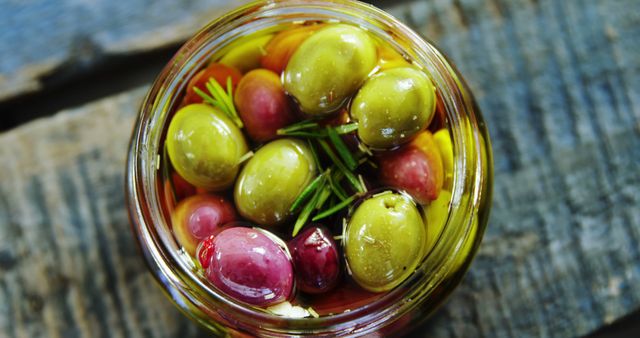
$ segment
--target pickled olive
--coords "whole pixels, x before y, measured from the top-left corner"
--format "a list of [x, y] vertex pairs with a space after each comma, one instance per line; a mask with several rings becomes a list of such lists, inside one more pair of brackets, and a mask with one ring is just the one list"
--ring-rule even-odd
[[428, 204], [423, 210], [423, 217], [425, 220], [427, 232], [427, 237], [425, 249], [425, 255], [429, 253], [433, 248], [443, 229], [448, 217], [451, 195], [450, 191], [442, 190], [437, 199]]
[[192, 185], [185, 180], [179, 175], [175, 172], [172, 172], [170, 176], [164, 183], [164, 192], [166, 201], [168, 205], [173, 205], [178, 202], [188, 197], [197, 193], [197, 188]]
[[318, 226], [310, 226], [291, 240], [288, 245], [292, 258], [296, 274], [297, 286], [301, 291], [315, 294], [329, 291], [337, 284], [340, 271], [340, 258], [337, 246], [330, 233], [326, 228]]
[[195, 254], [198, 243], [207, 237], [215, 234], [222, 230], [222, 226], [237, 219], [237, 216], [232, 204], [221, 197], [216, 195], [194, 195], [180, 202], [176, 207], [171, 216], [173, 232], [177, 240], [182, 246], [186, 252], [193, 256]]
[[284, 72], [284, 86], [286, 91], [296, 99], [302, 111], [311, 116], [324, 115], [336, 111], [361, 85], [376, 65], [377, 61], [377, 54], [375, 44], [368, 34], [360, 28], [343, 24], [336, 24], [321, 29], [305, 40], [298, 48], [291, 58]]
[[258, 142], [265, 142], [276, 137], [278, 129], [294, 122], [295, 116], [290, 106], [289, 99], [283, 89], [279, 76], [275, 73], [269, 70], [263, 69], [256, 69], [247, 73], [241, 80], [235, 93], [234, 100], [236, 106], [240, 117], [250, 138]]
[[261, 63], [262, 67], [273, 71], [279, 74], [284, 70], [294, 52], [295, 52], [301, 43], [324, 25], [320, 24], [313, 24], [292, 29], [281, 31], [273, 37], [265, 47], [265, 54], [261, 59]]
[[235, 88], [243, 75], [238, 70], [233, 67], [228, 66], [218, 63], [212, 63], [204, 69], [198, 72], [188, 83], [183, 101], [183, 105], [186, 105], [194, 103], [202, 103], [203, 99], [192, 89], [195, 87], [207, 93], [206, 84], [209, 80], [211, 78], [215, 79], [222, 87], [226, 89], [227, 83], [227, 79], [230, 78], [232, 83], [232, 88]]
[[264, 54], [264, 49], [266, 45], [272, 38], [274, 34], [270, 34], [254, 38], [251, 38], [240, 41], [231, 48], [228, 53], [220, 59], [219, 63], [229, 66], [234, 67], [244, 73], [250, 70], [260, 67], [260, 61]]
[[257, 306], [268, 306], [282, 302], [290, 298], [293, 292], [294, 280], [293, 270], [290, 257], [283, 247], [262, 231], [254, 229], [241, 227], [233, 227], [224, 230], [213, 238], [213, 242], [208, 249], [214, 252], [202, 256], [210, 259], [207, 265], [206, 276], [221, 291], [238, 300]]
[[287, 138], [273, 141], [260, 148], [248, 162], [241, 172], [236, 182], [234, 190], [234, 198], [237, 209], [241, 216], [263, 226], [275, 226], [285, 221], [290, 214], [290, 208], [297, 197], [316, 175], [316, 168], [312, 153], [305, 142]]
[[436, 199], [443, 185], [443, 166], [441, 156], [432, 134], [427, 130], [425, 130], [409, 143], [396, 150], [379, 155], [378, 161], [380, 166], [379, 173], [381, 182], [387, 185], [407, 192], [422, 205]]
[[377, 48], [378, 52], [378, 65], [380, 70], [385, 70], [393, 68], [402, 67], [406, 67], [410, 66], [409, 62], [408, 62], [395, 50], [390, 46], [383, 43], [379, 43]]
[[200, 264], [201, 267], [206, 270], [209, 266], [211, 261], [214, 250], [214, 243], [215, 235], [211, 235], [206, 238], [200, 242], [196, 248], [196, 258]]
[[433, 136], [436, 144], [440, 152], [442, 158], [444, 174], [444, 182], [443, 187], [448, 189], [452, 189], [453, 181], [453, 148], [451, 138], [448, 130], [444, 129], [439, 129]]
[[347, 263], [353, 278], [364, 289], [374, 292], [382, 292], [392, 289], [406, 279], [416, 268], [423, 257], [426, 238], [426, 230], [421, 215], [414, 203], [407, 197], [397, 193], [387, 192], [371, 196], [358, 206], [348, 222], [343, 240]]
[[188, 182], [196, 186], [212, 191], [218, 191], [223, 190], [232, 185], [238, 172], [240, 158], [248, 152], [248, 148], [242, 133], [226, 115], [217, 109], [205, 104], [191, 104], [180, 109], [171, 120], [166, 137], [169, 158], [175, 170]]
[[352, 118], [359, 123], [358, 134], [363, 143], [373, 148], [380, 149], [389, 149], [409, 141], [418, 133], [425, 128], [434, 116], [435, 104], [435, 89], [429, 78], [420, 70], [409, 67], [401, 67], [382, 71], [371, 78], [364, 84], [355, 97], [350, 110]]

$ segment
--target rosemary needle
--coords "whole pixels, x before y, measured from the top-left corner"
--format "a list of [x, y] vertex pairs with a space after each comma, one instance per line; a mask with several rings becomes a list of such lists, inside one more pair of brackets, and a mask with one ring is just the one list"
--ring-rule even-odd
[[335, 129], [328, 127], [326, 129], [328, 136], [334, 147], [346, 165], [350, 170], [354, 170], [357, 168], [358, 164], [354, 158], [344, 142], [337, 133]]
[[350, 197], [344, 200], [333, 207], [318, 214], [314, 217], [313, 216], [312, 221], [315, 221], [328, 217], [341, 210], [349, 205], [356, 199], [358, 194], [355, 194]]
[[309, 196], [317, 190], [319, 186], [323, 185], [325, 177], [329, 171], [329, 169], [318, 176], [310, 183], [305, 188], [298, 196], [288, 211], [292, 212], [296, 210], [307, 200]]
[[315, 209], [315, 204], [316, 206], [321, 190], [317, 188], [312, 198], [307, 202], [297, 219], [293, 229], [292, 236], [296, 236], [297, 234], [307, 221], [311, 214]]
[[364, 190], [361, 186], [359, 180], [355, 176], [345, 165], [337, 156], [330, 147], [327, 142], [322, 139], [319, 139], [318, 142], [337, 167], [342, 171], [345, 176], [356, 190], [359, 192], [364, 192]]

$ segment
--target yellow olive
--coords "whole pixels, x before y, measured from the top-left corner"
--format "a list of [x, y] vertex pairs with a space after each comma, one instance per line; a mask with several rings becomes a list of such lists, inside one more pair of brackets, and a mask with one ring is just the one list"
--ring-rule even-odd
[[350, 218], [346, 228], [344, 241], [347, 263], [353, 278], [364, 289], [374, 292], [382, 292], [392, 289], [411, 275], [423, 258], [426, 239], [426, 231], [423, 220], [415, 204], [406, 196], [391, 192], [386, 192], [372, 196], [361, 203]]
[[229, 52], [225, 56], [220, 59], [219, 63], [236, 68], [237, 69], [244, 73], [260, 67], [260, 59], [265, 55], [264, 48], [274, 35], [270, 34], [254, 38], [252, 37], [239, 40]]
[[258, 150], [242, 170], [235, 185], [234, 196], [236, 207], [241, 216], [262, 226], [273, 226], [284, 222], [290, 214], [289, 210], [295, 200], [302, 191], [316, 175], [316, 168], [312, 153], [306, 143], [295, 139], [278, 139], [267, 144]]
[[442, 157], [443, 166], [444, 172], [444, 183], [443, 188], [452, 190], [453, 180], [453, 147], [451, 138], [447, 129], [439, 129], [433, 136]]
[[389, 149], [407, 142], [428, 125], [434, 115], [436, 99], [435, 94], [435, 89], [429, 78], [421, 71], [412, 67], [401, 67], [382, 71], [371, 78], [364, 84], [355, 97], [350, 110], [351, 116], [359, 124], [358, 135], [363, 143], [373, 148], [382, 149]]
[[427, 233], [427, 238], [425, 250], [425, 255], [429, 253], [434, 246], [442, 231], [447, 220], [449, 212], [449, 206], [451, 198], [451, 193], [445, 190], [441, 190], [438, 198], [430, 203], [423, 209], [423, 213], [426, 225]]
[[232, 185], [238, 172], [240, 158], [248, 152], [248, 148], [244, 136], [238, 128], [224, 113], [213, 107], [205, 104], [191, 104], [180, 109], [171, 120], [168, 130], [166, 141], [169, 157], [174, 168], [186, 181], [198, 187], [213, 191], [221, 191]]
[[336, 111], [361, 85], [376, 65], [377, 61], [377, 53], [375, 44], [368, 33], [359, 28], [344, 24], [335, 24], [319, 30], [304, 41], [298, 48], [291, 58], [284, 72], [284, 86], [286, 91], [296, 99], [302, 111], [309, 115], [323, 115]]

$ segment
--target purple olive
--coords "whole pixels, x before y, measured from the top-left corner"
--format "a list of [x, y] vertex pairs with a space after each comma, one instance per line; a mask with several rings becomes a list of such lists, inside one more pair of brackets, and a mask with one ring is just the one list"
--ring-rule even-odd
[[250, 304], [264, 307], [285, 301], [292, 295], [294, 282], [291, 260], [285, 249], [263, 231], [255, 229], [242, 227], [234, 227], [221, 231], [213, 240], [213, 250], [210, 263], [206, 271], [207, 278], [219, 289], [231, 297]]
[[339, 278], [340, 266], [340, 261], [336, 244], [331, 234], [326, 228], [318, 226], [313, 226], [308, 228], [290, 241], [288, 245], [291, 253], [296, 273], [297, 286], [304, 292], [311, 293], [320, 293], [328, 291], [335, 286]]

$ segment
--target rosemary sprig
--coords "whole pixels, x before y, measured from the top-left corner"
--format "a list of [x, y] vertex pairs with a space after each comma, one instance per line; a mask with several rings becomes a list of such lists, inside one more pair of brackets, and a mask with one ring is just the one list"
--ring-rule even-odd
[[[320, 161], [318, 149], [322, 149], [323, 152], [333, 163], [306, 186], [296, 199], [290, 209], [291, 213], [300, 210], [291, 234], [295, 237], [315, 211], [317, 214], [311, 219], [316, 220], [328, 217], [343, 209], [353, 202], [356, 198], [367, 191], [362, 176], [354, 173], [358, 166], [366, 161], [367, 154], [361, 151], [353, 155], [339, 135], [355, 132], [358, 127], [356, 122], [335, 127], [329, 126], [321, 126], [313, 120], [305, 120], [277, 130], [277, 135], [301, 137], [305, 138], [310, 149], [316, 167], [322, 169], [323, 165]], [[340, 182], [346, 178], [355, 191], [355, 195], [349, 196]]]
[[316, 221], [330, 216], [341, 210], [349, 205], [357, 198], [359, 194], [355, 194], [350, 197], [342, 201], [336, 205], [331, 208], [324, 211], [318, 214], [312, 218], [312, 221]]
[[316, 177], [298, 196], [288, 211], [292, 212], [298, 209], [308, 198], [313, 193], [318, 189], [318, 187], [322, 186], [326, 176], [330, 173], [330, 169], [321, 174]]
[[334, 147], [346, 165], [350, 170], [354, 170], [357, 168], [358, 164], [354, 158], [344, 142], [340, 137], [337, 132], [334, 128], [327, 127], [326, 130], [328, 136]]
[[322, 189], [316, 189], [314, 194], [304, 207], [300, 213], [294, 225], [294, 230], [293, 228], [292, 236], [296, 236], [300, 229], [305, 225], [311, 214], [314, 211]]
[[332, 192], [330, 187], [326, 184], [326, 180], [325, 179], [325, 184], [323, 185], [322, 190], [320, 193], [318, 200], [315, 207], [316, 210], [320, 210], [328, 199]]
[[209, 93], [208, 94], [194, 86], [193, 89], [195, 93], [202, 97], [203, 101], [212, 105], [218, 108], [234, 122], [239, 128], [243, 127], [242, 121], [239, 117], [233, 102], [233, 98], [231, 78], [227, 77], [227, 87], [226, 91], [214, 78], [209, 78], [209, 80], [205, 85], [205, 86]]
[[278, 135], [291, 135], [288, 133], [309, 129], [314, 128], [318, 126], [319, 125], [315, 122], [314, 122], [306, 120], [293, 124], [292, 124], [284, 128], [278, 129], [277, 132]]
[[352, 123], [348, 124], [344, 124], [334, 128], [335, 131], [339, 134], [347, 134], [357, 130], [358, 128], [358, 124], [356, 123]]
[[299, 137], [318, 138], [322, 138], [327, 136], [326, 134], [321, 131], [307, 131], [301, 130], [303, 131], [296, 131], [288, 132], [283, 135], [290, 136]]
[[328, 182], [332, 191], [341, 201], [347, 199], [348, 197], [347, 193], [344, 190], [339, 184], [340, 180], [344, 177], [341, 171], [335, 171], [333, 174], [328, 176]]
[[360, 192], [364, 192], [364, 188], [361, 186], [360, 182], [352, 171], [347, 168], [340, 158], [334, 152], [326, 141], [322, 139], [317, 140], [317, 141], [325, 152], [330, 158], [335, 165], [340, 169], [356, 191]]
[[320, 162], [316, 148], [316, 147], [313, 142], [310, 141], [312, 140], [307, 140], [307, 143], [311, 151], [314, 161], [316, 168], [321, 168], [321, 162]]

